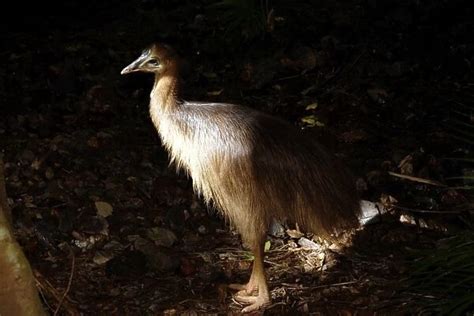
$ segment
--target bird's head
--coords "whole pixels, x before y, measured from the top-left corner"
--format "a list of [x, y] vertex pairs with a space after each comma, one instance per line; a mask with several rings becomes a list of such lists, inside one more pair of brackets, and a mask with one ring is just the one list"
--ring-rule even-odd
[[152, 44], [150, 48], [145, 49], [139, 57], [121, 71], [121, 75], [136, 72], [144, 72], [153, 73], [157, 75], [161, 75], [171, 69], [175, 69], [177, 59], [175, 51], [169, 46], [165, 44]]

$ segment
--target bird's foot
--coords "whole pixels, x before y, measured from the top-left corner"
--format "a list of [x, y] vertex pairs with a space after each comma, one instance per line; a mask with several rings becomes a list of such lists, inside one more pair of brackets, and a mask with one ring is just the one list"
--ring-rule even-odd
[[257, 285], [254, 285], [250, 282], [246, 284], [229, 284], [228, 286], [230, 289], [238, 291], [236, 294], [237, 295], [243, 296], [247, 296], [251, 295], [255, 293], [256, 294], [258, 290], [258, 289]]
[[260, 293], [256, 284], [250, 282], [246, 284], [230, 284], [229, 287], [234, 290], [238, 290], [238, 292], [234, 295], [234, 299], [240, 303], [247, 305], [249, 305], [242, 309], [242, 313], [247, 313], [263, 309], [271, 303], [269, 293]]
[[258, 296], [254, 296], [243, 293], [242, 294], [243, 290], [237, 293], [234, 297], [234, 299], [241, 303], [246, 304], [251, 304], [242, 309], [242, 313], [247, 313], [255, 311], [262, 310], [271, 303], [268, 293], [265, 295], [259, 294]]

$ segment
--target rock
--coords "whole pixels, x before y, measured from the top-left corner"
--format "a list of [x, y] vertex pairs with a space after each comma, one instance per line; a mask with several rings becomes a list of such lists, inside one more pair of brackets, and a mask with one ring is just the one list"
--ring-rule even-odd
[[153, 227], [147, 231], [147, 237], [152, 240], [153, 240], [156, 245], [167, 247], [171, 247], [177, 240], [176, 236], [173, 232], [168, 229], [159, 227]]
[[281, 238], [285, 236], [285, 229], [282, 224], [278, 221], [274, 219], [271, 224], [269, 231], [269, 234], [275, 237], [280, 238]]
[[321, 250], [321, 246], [316, 243], [315, 242], [304, 237], [302, 237], [298, 240], [298, 244], [300, 247], [308, 249]]
[[359, 217], [359, 223], [362, 225], [366, 225], [378, 222], [380, 220], [378, 215], [380, 215], [385, 213], [388, 211], [381, 204], [377, 204], [369, 201], [363, 200], [361, 200], [360, 205], [361, 209], [361, 213]]

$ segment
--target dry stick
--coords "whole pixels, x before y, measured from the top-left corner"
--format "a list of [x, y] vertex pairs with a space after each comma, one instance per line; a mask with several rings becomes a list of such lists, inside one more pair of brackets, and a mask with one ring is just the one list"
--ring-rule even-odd
[[[46, 295], [51, 296], [59, 303], [61, 294], [56, 289], [38, 270], [34, 270], [35, 277], [37, 286], [39, 288], [40, 292], [44, 299], [45, 304], [46, 304], [52, 312], [53, 309], [50, 304], [47, 303]], [[65, 308], [67, 313], [70, 315], [75, 316], [81, 314], [77, 310], [72, 304], [76, 302], [72, 302], [70, 298], [66, 297], [62, 304], [63, 308]]]
[[306, 287], [301, 287], [295, 286], [291, 284], [285, 283], [280, 283], [283, 285], [287, 288], [292, 289], [306, 290], [311, 289], [311, 290], [316, 289], [332, 287], [336, 287], [349, 285], [361, 282], [358, 280], [354, 280], [356, 281], [352, 281], [337, 283], [323, 285]]
[[42, 301], [46, 306], [49, 310], [52, 310], [52, 308], [49, 304], [45, 295], [43, 291], [43, 287], [42, 286], [36, 277], [35, 275], [35, 283], [38, 290], [38, 292], [42, 300]]
[[71, 272], [70, 275], [66, 289], [63, 294], [55, 311], [53, 315], [54, 316], [56, 316], [59, 311], [64, 300], [69, 291], [71, 286], [75, 268], [75, 257], [74, 253], [70, 248], [70, 252], [72, 256], [71, 268]]
[[421, 183], [428, 184], [441, 187], [446, 187], [446, 185], [434, 180], [427, 179], [411, 176], [410, 176], [388, 171], [390, 172], [388, 172], [389, 175], [397, 177], [408, 180]]
[[418, 209], [410, 208], [394, 205], [391, 206], [393, 207], [400, 210], [415, 213], [421, 213], [444, 214], [451, 214], [451, 215], [455, 214], [459, 214], [463, 211], [435, 211], [422, 209]]

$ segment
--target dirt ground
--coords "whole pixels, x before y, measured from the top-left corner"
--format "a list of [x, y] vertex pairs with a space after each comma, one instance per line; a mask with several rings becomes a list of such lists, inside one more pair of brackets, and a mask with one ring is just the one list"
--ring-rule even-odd
[[[354, 172], [363, 199], [389, 206], [390, 212], [354, 233], [351, 242], [341, 247], [321, 243], [310, 235], [299, 234], [291, 224], [275, 224], [268, 236], [266, 266], [273, 303], [265, 315], [398, 315], [432, 313], [428, 305], [446, 297], [411, 291], [405, 284], [418, 252], [437, 248], [440, 240], [472, 228], [471, 190], [465, 188], [472, 184], [472, 145], [474, 141], [472, 127], [474, 42], [472, 35], [474, 13], [466, 1], [331, 1], [306, 4], [312, 10], [282, 9], [280, 2], [274, 1], [273, 28], [254, 38], [234, 37], [206, 1], [183, 3], [176, 1], [113, 1], [106, 4], [69, 0], [60, 5], [42, 4], [23, 10], [21, 22], [4, 19], [0, 65], [2, 112], [0, 119], [0, 147], [5, 163], [6, 181], [18, 239], [34, 269], [44, 301], [53, 314], [60, 304], [59, 315], [212, 315], [237, 314], [241, 309], [225, 286], [231, 282], [246, 282], [253, 257], [242, 246], [238, 234], [213, 210], [208, 210], [192, 192], [191, 181], [170, 166], [148, 114], [148, 98], [152, 78], [145, 75], [120, 77], [120, 70], [138, 56], [143, 48], [160, 37], [172, 42], [184, 58], [185, 99], [238, 103], [277, 115], [316, 134], [326, 146], [338, 154]], [[19, 18], [14, 10], [10, 19]]]

